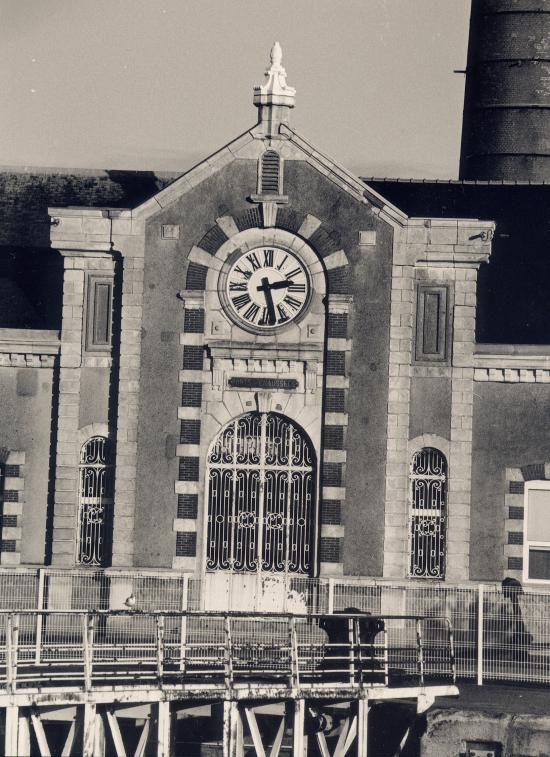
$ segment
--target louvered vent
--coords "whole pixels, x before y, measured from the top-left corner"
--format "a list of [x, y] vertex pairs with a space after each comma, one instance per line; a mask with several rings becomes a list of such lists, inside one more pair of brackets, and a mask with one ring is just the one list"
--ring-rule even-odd
[[273, 151], [266, 151], [262, 157], [261, 161], [261, 179], [260, 194], [272, 194], [276, 195], [280, 193], [280, 158], [277, 152]]

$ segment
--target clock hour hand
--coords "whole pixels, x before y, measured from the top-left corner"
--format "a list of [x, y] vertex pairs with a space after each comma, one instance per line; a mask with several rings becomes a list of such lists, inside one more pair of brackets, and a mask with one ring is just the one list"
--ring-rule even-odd
[[273, 326], [276, 322], [276, 318], [274, 305], [273, 300], [271, 293], [272, 285], [270, 285], [269, 280], [266, 276], [261, 279], [261, 286], [257, 287], [257, 290], [263, 292], [266, 302], [267, 309], [268, 313], [268, 324]]

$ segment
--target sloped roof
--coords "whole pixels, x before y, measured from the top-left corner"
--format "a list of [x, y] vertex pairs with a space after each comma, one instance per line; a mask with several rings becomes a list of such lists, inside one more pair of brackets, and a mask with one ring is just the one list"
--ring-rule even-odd
[[173, 173], [156, 173], [152, 171], [132, 171], [65, 169], [22, 169], [8, 168], [0, 171], [0, 244], [28, 245], [49, 247], [49, 219], [47, 208], [53, 206], [63, 207], [71, 206], [132, 208], [140, 204], [175, 180], [179, 174]]
[[473, 217], [497, 222], [489, 264], [481, 266], [478, 277], [477, 342], [532, 344], [550, 344], [550, 184], [533, 184], [525, 182], [441, 181], [365, 178], [364, 181], [409, 215], [419, 217], [466, 218]]
[[62, 262], [58, 254], [50, 250], [50, 222], [47, 207], [58, 206], [112, 207], [119, 208], [134, 207], [156, 193], [177, 178], [178, 174], [160, 174], [150, 171], [120, 171], [69, 169], [25, 169], [7, 168], [0, 171], [0, 328], [28, 328], [59, 329], [61, 324]]

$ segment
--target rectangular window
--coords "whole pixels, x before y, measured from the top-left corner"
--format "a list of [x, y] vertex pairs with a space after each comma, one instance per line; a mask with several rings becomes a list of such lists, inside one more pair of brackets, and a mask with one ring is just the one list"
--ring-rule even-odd
[[91, 275], [88, 276], [87, 293], [86, 336], [86, 351], [109, 351], [111, 344], [113, 280], [111, 277]]
[[525, 484], [524, 537], [524, 557], [523, 561], [524, 581], [550, 583], [550, 481], [533, 481]]
[[415, 359], [419, 361], [442, 362], [448, 360], [448, 347], [449, 337], [448, 333], [449, 317], [449, 288], [444, 285], [428, 285], [420, 284], [417, 288], [416, 337]]

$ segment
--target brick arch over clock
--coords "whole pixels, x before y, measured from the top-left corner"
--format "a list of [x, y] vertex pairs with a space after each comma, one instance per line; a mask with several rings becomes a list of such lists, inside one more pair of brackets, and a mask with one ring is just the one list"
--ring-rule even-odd
[[[180, 479], [176, 484], [178, 503], [176, 554], [173, 564], [176, 568], [195, 569], [203, 538], [197, 525], [206, 511], [206, 494], [203, 484], [208, 446], [228, 421], [243, 412], [257, 410], [257, 395], [266, 394], [262, 391], [252, 394], [254, 401], [248, 402], [246, 392], [226, 393], [227, 383], [240, 377], [228, 375], [230, 362], [244, 366], [247, 361], [247, 347], [252, 341], [241, 331], [227, 331], [226, 348], [218, 347], [216, 329], [226, 327], [211, 309], [220, 290], [220, 276], [231, 257], [256, 247], [272, 245], [297, 254], [307, 266], [319, 309], [293, 328], [300, 329], [299, 355], [303, 357], [316, 345], [321, 356], [319, 361], [304, 359], [303, 376], [297, 394], [302, 392], [306, 399], [301, 407], [296, 396], [283, 397], [278, 390], [285, 378], [296, 372], [296, 362], [290, 355], [290, 342], [285, 352], [285, 336], [277, 336], [278, 354], [270, 361], [268, 339], [256, 335], [249, 362], [266, 373], [266, 379], [251, 381], [273, 388], [270, 411], [285, 413], [291, 421], [300, 424], [311, 436], [318, 461], [316, 487], [318, 522], [317, 552], [312, 572], [341, 574], [344, 529], [341, 519], [346, 489], [346, 454], [347, 406], [351, 347], [349, 313], [352, 298], [348, 257], [339, 244], [339, 236], [314, 216], [299, 214], [287, 207], [276, 207], [273, 226], [264, 227], [265, 210], [259, 205], [239, 214], [222, 216], [189, 252], [185, 289], [181, 294], [184, 301], [182, 396], [180, 462]], [[235, 404], [227, 415], [214, 419], [212, 412], [204, 413], [206, 404], [213, 391], [222, 392], [226, 405]], [[201, 373], [206, 345], [210, 356], [220, 354], [220, 358], [208, 362], [213, 374], [211, 385], [206, 370]], [[195, 444], [195, 461], [186, 458], [191, 444]], [[217, 378], [214, 363], [221, 367], [224, 379]], [[274, 365], [278, 378], [270, 383], [269, 376]], [[265, 361], [260, 354], [265, 343]], [[194, 528], [187, 522], [193, 518], [196, 524]]]
[[[339, 236], [314, 216], [299, 214], [289, 208], [278, 208], [276, 215], [276, 222], [273, 228], [282, 230], [306, 241], [315, 251], [322, 262], [327, 282], [327, 293], [337, 295], [351, 295], [349, 263], [346, 255], [339, 245]], [[225, 216], [217, 221], [204, 235], [190, 253], [186, 277], [186, 291], [204, 291], [206, 287], [206, 279], [210, 266], [204, 257], [192, 251], [201, 251], [215, 258], [220, 250], [234, 234], [250, 229], [256, 229], [260, 234], [266, 230], [262, 228], [262, 212], [259, 207], [255, 207], [235, 216]]]

